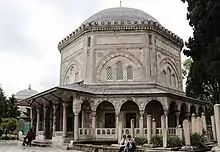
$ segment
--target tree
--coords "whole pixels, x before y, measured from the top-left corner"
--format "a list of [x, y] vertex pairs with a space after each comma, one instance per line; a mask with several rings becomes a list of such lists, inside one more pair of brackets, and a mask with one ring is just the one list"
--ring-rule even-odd
[[9, 107], [8, 116], [11, 118], [18, 118], [16, 117], [20, 116], [20, 111], [19, 113], [18, 108], [16, 104], [16, 98], [15, 100], [14, 95], [10, 96], [12, 97], [9, 97], [8, 103]]
[[188, 73], [189, 75], [190, 68], [193, 62], [192, 58], [189, 58], [185, 60], [183, 64], [183, 67], [182, 72], [184, 80], [186, 77], [187, 79]]
[[184, 50], [184, 54], [191, 57], [193, 61], [190, 67], [190, 70], [187, 77], [186, 92], [187, 96], [196, 98], [210, 102], [211, 104], [215, 104], [220, 102], [220, 52], [220, 19], [219, 21], [220, 15], [220, 0], [181, 0], [188, 3], [188, 8], [187, 18], [189, 21], [189, 25], [193, 28], [194, 32], [193, 33], [193, 37], [190, 37], [186, 45], [188, 49]]
[[0, 86], [0, 118], [4, 118], [7, 114], [6, 115], [6, 111], [8, 107], [7, 106], [7, 102], [6, 97], [2, 88]]

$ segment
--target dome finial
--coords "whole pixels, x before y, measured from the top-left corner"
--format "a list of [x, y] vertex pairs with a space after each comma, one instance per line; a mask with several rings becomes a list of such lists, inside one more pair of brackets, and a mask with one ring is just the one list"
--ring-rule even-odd
[[29, 84], [29, 88], [27, 89], [31, 90], [31, 84]]

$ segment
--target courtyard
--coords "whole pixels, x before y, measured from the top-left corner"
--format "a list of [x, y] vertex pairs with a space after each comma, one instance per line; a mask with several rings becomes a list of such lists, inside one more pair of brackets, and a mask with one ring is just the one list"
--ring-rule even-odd
[[[64, 150], [64, 147], [54, 147], [50, 148], [34, 147], [26, 147], [22, 146], [21, 142], [19, 141], [0, 141], [0, 152], [16, 152], [14, 151], [19, 152], [65, 152], [68, 150]], [[71, 152], [83, 152], [81, 151], [72, 151], [71, 149]]]

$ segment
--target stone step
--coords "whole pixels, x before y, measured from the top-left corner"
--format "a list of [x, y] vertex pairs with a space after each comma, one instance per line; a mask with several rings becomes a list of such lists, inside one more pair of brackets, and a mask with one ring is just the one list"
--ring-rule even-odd
[[46, 147], [51, 147], [52, 146], [52, 142], [47, 140], [34, 140], [32, 143], [33, 146]]

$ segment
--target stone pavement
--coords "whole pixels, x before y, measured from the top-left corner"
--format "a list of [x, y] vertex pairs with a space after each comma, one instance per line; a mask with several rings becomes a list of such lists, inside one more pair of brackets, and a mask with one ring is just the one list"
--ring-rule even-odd
[[68, 151], [63, 149], [65, 148], [58, 147], [54, 148], [56, 147], [49, 148], [35, 147], [26, 147], [22, 146], [21, 142], [17, 141], [0, 141], [0, 152], [83, 152], [81, 151], [74, 151], [72, 150]]

